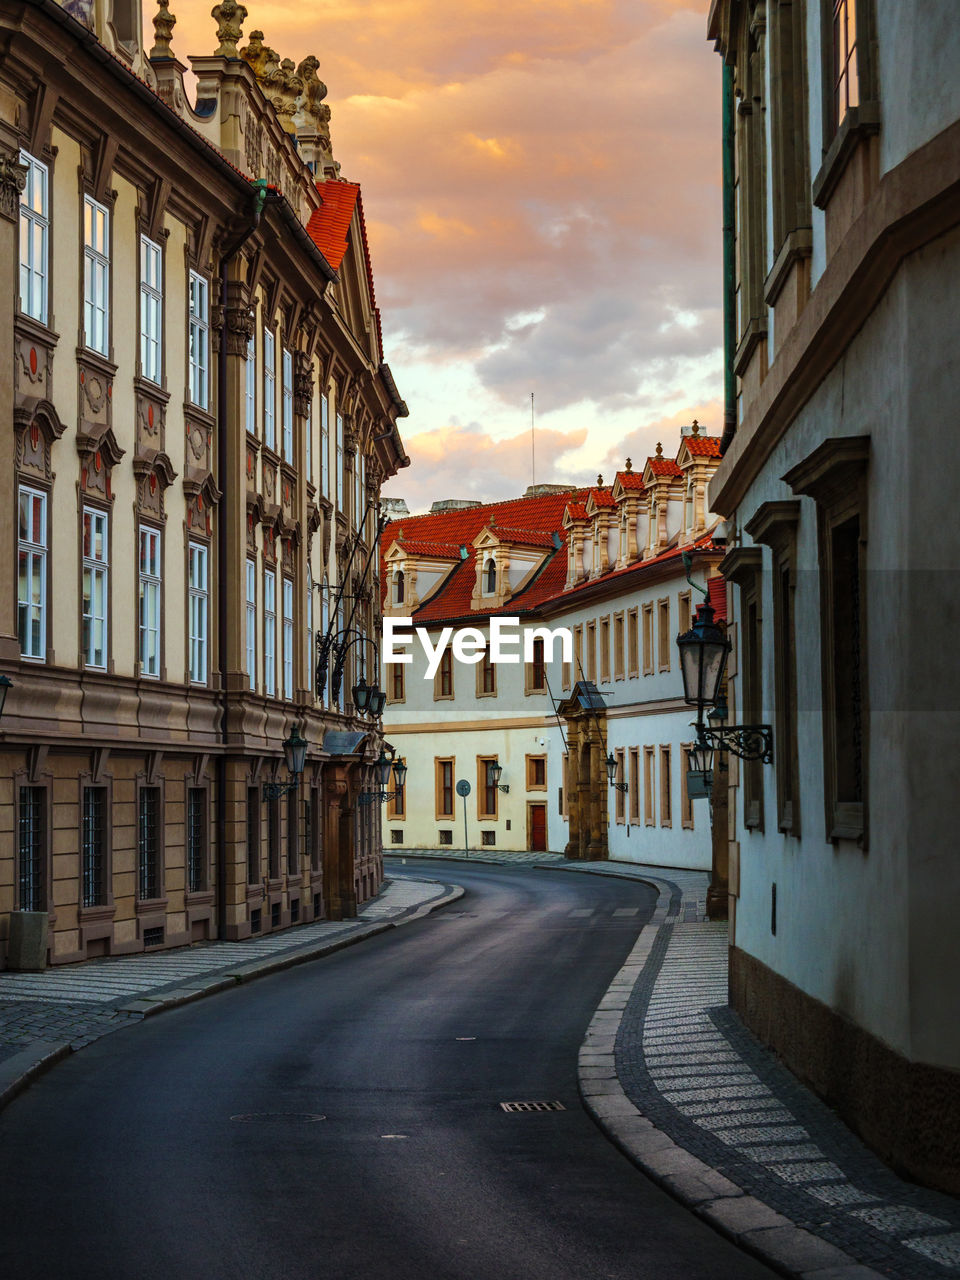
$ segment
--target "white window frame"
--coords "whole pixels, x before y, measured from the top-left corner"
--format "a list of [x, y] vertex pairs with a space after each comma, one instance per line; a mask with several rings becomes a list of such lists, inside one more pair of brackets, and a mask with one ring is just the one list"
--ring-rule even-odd
[[144, 235], [140, 236], [140, 363], [142, 376], [156, 385], [161, 385], [163, 376], [163, 254], [161, 246]]
[[283, 697], [288, 700], [293, 699], [293, 670], [294, 630], [293, 601], [294, 595], [292, 578], [284, 576], [282, 580], [282, 655]]
[[252, 558], [247, 558], [245, 564], [245, 651], [246, 667], [250, 691], [256, 691], [257, 612], [256, 589], [256, 561]]
[[[82, 513], [82, 573], [85, 585], [89, 579], [89, 590], [82, 590], [81, 601], [83, 632], [83, 662], [88, 667], [106, 671], [108, 664], [109, 538], [109, 514], [98, 508], [84, 506]], [[98, 537], [100, 545], [99, 555], [96, 550]], [[90, 538], [86, 538], [89, 524]]]
[[209, 594], [208, 581], [209, 549], [205, 544], [189, 541], [188, 546], [188, 614], [189, 636], [189, 669], [190, 683], [207, 685], [208, 679], [209, 623]]
[[84, 195], [84, 343], [87, 348], [108, 357], [110, 348], [110, 210], [89, 196]]
[[160, 531], [149, 526], [140, 526], [138, 542], [139, 614], [139, 653], [140, 675], [149, 678], [159, 678], [161, 673], [160, 660], [160, 651], [162, 591], [162, 547]]
[[282, 350], [281, 422], [282, 426], [282, 456], [284, 461], [293, 464], [294, 460], [293, 385], [293, 353], [285, 347]]
[[330, 498], [330, 470], [329, 447], [329, 405], [326, 393], [320, 398], [321, 414], [320, 447], [320, 486], [323, 496]]
[[336, 500], [335, 505], [336, 509], [342, 512], [344, 507], [344, 424], [342, 415], [338, 412], [336, 416], [336, 439], [335, 443], [336, 453]]
[[210, 405], [209, 312], [210, 287], [208, 279], [191, 269], [189, 275], [189, 390], [192, 403], [203, 410], [209, 410]]
[[276, 574], [274, 569], [264, 569], [264, 692], [266, 696], [274, 697], [276, 693], [276, 666], [275, 657], [276, 635]]
[[257, 373], [256, 350], [256, 337], [252, 333], [248, 341], [245, 374], [245, 428], [248, 434], [257, 436], [256, 401], [256, 377]]
[[276, 336], [270, 328], [265, 327], [263, 331], [263, 380], [264, 392], [263, 415], [263, 440], [266, 447], [275, 451], [276, 445]]
[[47, 166], [25, 151], [20, 151], [20, 163], [27, 168], [26, 184], [20, 199], [19, 224], [19, 306], [22, 313], [46, 325], [48, 317], [48, 272], [49, 250], [49, 172]]
[[[18, 627], [22, 659], [33, 661], [45, 662], [47, 634], [47, 558], [48, 550], [47, 493], [21, 484], [18, 495]], [[31, 536], [38, 523], [41, 540]], [[39, 586], [36, 598], [30, 588], [31, 584]], [[37, 645], [29, 643], [36, 631]], [[39, 521], [36, 520], [36, 507], [39, 503]]]

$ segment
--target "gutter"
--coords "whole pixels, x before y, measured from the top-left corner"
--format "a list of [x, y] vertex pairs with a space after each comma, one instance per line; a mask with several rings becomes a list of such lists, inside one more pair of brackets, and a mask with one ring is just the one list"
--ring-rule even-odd
[[734, 161], [735, 112], [733, 67], [724, 61], [722, 65], [722, 197], [723, 219], [723, 337], [724, 359], [724, 424], [720, 447], [721, 457], [725, 454], [735, 435], [737, 426], [736, 381], [734, 366], [736, 347], [736, 261]]

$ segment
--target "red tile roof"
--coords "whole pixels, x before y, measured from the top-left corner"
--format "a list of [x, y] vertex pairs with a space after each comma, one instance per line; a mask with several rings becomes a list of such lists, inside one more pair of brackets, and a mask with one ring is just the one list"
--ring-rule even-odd
[[554, 546], [553, 537], [553, 531], [544, 529], [528, 530], [505, 527], [498, 523], [489, 526], [491, 530], [503, 543], [525, 546], [537, 546], [550, 547]]
[[313, 211], [307, 224], [307, 232], [334, 270], [338, 270], [348, 248], [348, 232], [360, 193], [360, 185], [337, 179], [316, 184], [322, 200], [321, 206]]
[[596, 507], [605, 508], [616, 507], [617, 503], [613, 497], [610, 489], [606, 488], [591, 488], [590, 495]]
[[647, 459], [647, 464], [654, 475], [673, 476], [678, 476], [683, 474], [681, 469], [674, 459], [669, 459], [665, 457], [654, 456]]
[[395, 540], [402, 549], [411, 555], [456, 560], [461, 558], [460, 548], [462, 544], [456, 544], [431, 541], [407, 540], [405, 535], [403, 539]]
[[727, 616], [726, 605], [727, 601], [726, 590], [726, 581], [722, 576], [718, 575], [707, 579], [707, 585], [709, 592], [709, 600], [714, 610], [716, 621], [725, 621]]
[[578, 520], [586, 520], [588, 517], [585, 503], [581, 502], [569, 502], [566, 507], [566, 513], [571, 519]]
[[695, 456], [720, 457], [720, 437], [714, 437], [702, 435], [691, 435], [683, 438], [682, 443], [686, 445], [690, 453]]
[[616, 478], [624, 489], [629, 491], [634, 490], [639, 491], [643, 491], [645, 487], [641, 473], [630, 471], [622, 471], [617, 473]]

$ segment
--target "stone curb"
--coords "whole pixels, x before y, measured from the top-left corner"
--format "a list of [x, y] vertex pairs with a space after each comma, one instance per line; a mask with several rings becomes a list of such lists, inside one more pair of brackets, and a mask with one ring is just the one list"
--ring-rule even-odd
[[[197, 980], [155, 998], [145, 997], [117, 1007], [118, 1011], [147, 1018], [268, 975], [323, 957], [424, 916], [462, 897], [465, 891], [461, 886], [450, 886], [447, 893], [412, 910], [399, 919], [374, 922], [345, 937], [305, 947], [301, 950], [239, 966], [228, 972]], [[73, 1051], [70, 1044], [36, 1040], [26, 1046], [23, 1050], [0, 1062], [0, 1112], [33, 1081]]]
[[643, 1115], [622, 1090], [616, 1071], [614, 1046], [625, 1009], [634, 988], [651, 961], [651, 952], [662, 928], [673, 928], [673, 920], [667, 921], [671, 893], [660, 889], [657, 907], [594, 1014], [578, 1056], [579, 1093], [588, 1112], [607, 1137], [652, 1180], [722, 1234], [782, 1274], [797, 1280], [883, 1280], [881, 1275], [769, 1207], [679, 1145]]
[[70, 1044], [36, 1040], [17, 1053], [0, 1062], [0, 1111], [5, 1107], [34, 1080], [72, 1052]]

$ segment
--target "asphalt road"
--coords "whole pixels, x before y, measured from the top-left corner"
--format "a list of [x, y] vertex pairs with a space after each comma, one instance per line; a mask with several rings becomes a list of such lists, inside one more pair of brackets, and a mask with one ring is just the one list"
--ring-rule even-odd
[[[591, 1015], [654, 906], [654, 892], [639, 883], [569, 873], [428, 863], [420, 870], [467, 886], [467, 895], [452, 907], [329, 957], [202, 1001], [102, 1039], [58, 1066], [0, 1114], [0, 1277], [65, 1280], [381, 1280], [748, 1280], [773, 1274], [689, 1214], [642, 1176], [599, 1132], [578, 1102], [576, 1054]], [[563, 1111], [509, 1114], [500, 1102], [557, 1100]]]

